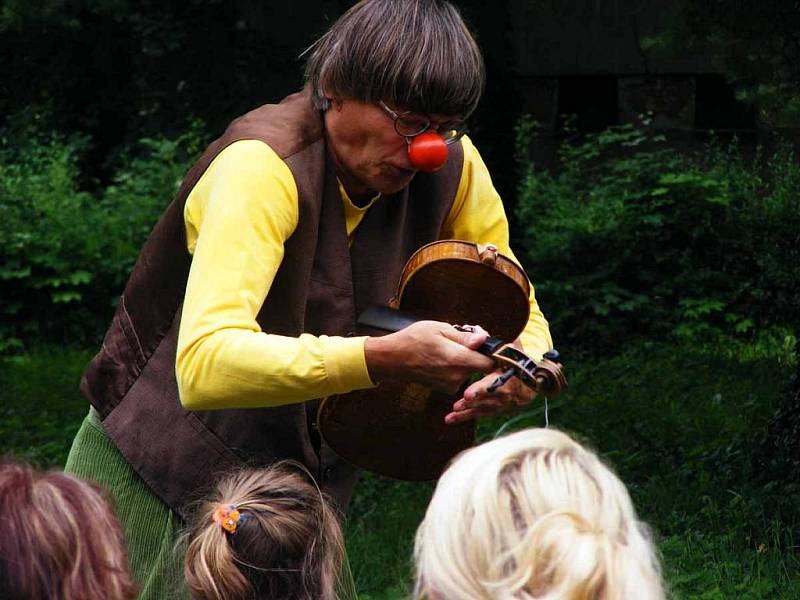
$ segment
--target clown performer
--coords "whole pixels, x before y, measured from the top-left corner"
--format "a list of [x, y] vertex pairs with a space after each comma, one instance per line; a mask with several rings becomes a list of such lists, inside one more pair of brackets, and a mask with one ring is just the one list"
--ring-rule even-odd
[[[484, 331], [460, 331], [445, 322], [423, 321], [383, 337], [352, 336], [359, 309], [391, 298], [406, 260], [421, 246], [441, 238], [494, 245], [513, 260], [504, 208], [478, 152], [464, 131], [485, 85], [481, 52], [456, 8], [445, 0], [364, 0], [355, 4], [308, 50], [304, 90], [236, 118], [191, 169], [140, 252], [101, 348], [82, 377], [81, 388], [92, 406], [73, 443], [66, 470], [106, 486], [113, 495], [126, 534], [132, 568], [143, 598], [173, 598], [183, 579], [174, 547], [190, 503], [197, 500], [219, 475], [243, 465], [258, 466], [289, 458], [305, 465], [342, 512], [347, 508], [359, 471], [341, 459], [321, 439], [313, 424], [318, 398], [372, 387], [384, 380], [402, 380], [453, 393], [475, 372], [486, 375], [468, 386], [444, 420], [449, 424], [502, 413], [531, 402], [535, 393], [514, 377], [491, 394], [485, 390], [498, 374], [491, 359], [475, 351], [487, 337]], [[517, 342], [535, 360], [552, 347], [548, 326], [531, 289], [529, 322]]]

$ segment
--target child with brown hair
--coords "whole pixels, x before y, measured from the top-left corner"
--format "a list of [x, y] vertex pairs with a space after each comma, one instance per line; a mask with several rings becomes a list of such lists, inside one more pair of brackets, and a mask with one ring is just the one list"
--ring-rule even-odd
[[224, 478], [216, 485], [211, 495], [199, 507], [189, 528], [185, 561], [186, 582], [194, 597], [203, 600], [247, 600], [254, 599], [309, 600], [334, 600], [344, 554], [343, 536], [337, 517], [312, 479], [301, 466], [290, 462], [282, 462], [265, 469], [244, 469]]
[[136, 589], [130, 576], [122, 530], [105, 494], [93, 484], [60, 472], [40, 472], [29, 466], [4, 460], [0, 465], [0, 598], [11, 600], [82, 600], [100, 598], [107, 600], [128, 600], [136, 597]]

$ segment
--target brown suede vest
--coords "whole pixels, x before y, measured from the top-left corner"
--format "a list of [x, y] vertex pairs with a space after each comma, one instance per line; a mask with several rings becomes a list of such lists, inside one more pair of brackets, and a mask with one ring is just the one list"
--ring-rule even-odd
[[286, 162], [296, 182], [299, 199], [299, 225], [285, 244], [284, 258], [257, 319], [264, 332], [293, 336], [306, 332], [318, 335], [347, 335], [355, 331], [355, 316], [372, 303], [387, 303], [393, 294], [404, 263], [417, 248], [437, 239], [457, 191], [463, 164], [461, 143], [450, 146], [451, 156], [443, 169], [434, 174], [418, 174], [405, 190], [374, 203], [359, 226], [349, 249], [338, 183], [326, 150], [322, 116], [312, 105], [307, 91], [287, 97], [280, 104], [263, 106], [233, 121], [224, 134], [210, 145], [187, 175], [174, 200], [161, 217], [141, 251], [100, 350], [87, 367], [80, 388], [102, 417], [104, 427], [131, 465], [158, 496], [179, 513], [202, 493], [218, 474], [240, 465], [266, 465], [278, 459], [294, 459], [304, 463], [343, 510], [348, 505], [358, 471], [338, 457], [319, 437], [313, 425], [318, 401], [271, 408], [188, 412], [179, 401], [175, 372], [177, 334], [191, 257], [187, 249], [183, 211], [186, 198], [214, 158], [236, 140], [253, 139], [267, 143]]

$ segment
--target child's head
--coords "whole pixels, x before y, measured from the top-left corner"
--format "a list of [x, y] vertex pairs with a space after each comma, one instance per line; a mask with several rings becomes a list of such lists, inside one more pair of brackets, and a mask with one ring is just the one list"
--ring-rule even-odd
[[28, 466], [12, 462], [1, 462], [0, 467], [0, 597], [17, 600], [80, 600], [90, 598], [125, 600], [136, 597], [136, 590], [130, 576], [122, 530], [104, 494], [93, 485], [62, 472], [39, 472]]
[[494, 598], [587, 600], [660, 599], [664, 597], [658, 563], [645, 526], [638, 521], [625, 485], [596, 456], [563, 433], [545, 429], [527, 429], [472, 448], [459, 455], [440, 480], [416, 537], [417, 596], [446, 600], [459, 598], [490, 599]]
[[189, 530], [185, 564], [186, 581], [194, 597], [205, 600], [231, 600], [257, 598], [279, 598], [289, 600], [332, 600], [344, 553], [341, 529], [336, 516], [307, 472], [294, 463], [281, 463], [266, 469], [246, 469], [223, 478], [199, 508]]

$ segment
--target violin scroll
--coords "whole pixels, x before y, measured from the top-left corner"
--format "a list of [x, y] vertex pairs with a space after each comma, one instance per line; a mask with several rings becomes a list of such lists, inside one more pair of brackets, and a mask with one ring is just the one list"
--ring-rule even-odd
[[487, 392], [492, 393], [515, 375], [523, 384], [540, 394], [552, 398], [558, 396], [567, 384], [562, 365], [557, 361], [560, 355], [555, 349], [548, 351], [540, 361], [536, 362], [519, 349], [509, 344], [505, 344], [491, 354], [500, 366], [504, 366], [508, 369], [501, 375], [487, 388]]
[[538, 362], [534, 374], [534, 379], [536, 382], [536, 391], [550, 399], [560, 394], [567, 385], [567, 383], [561, 363], [555, 362], [547, 358], [544, 358]]

